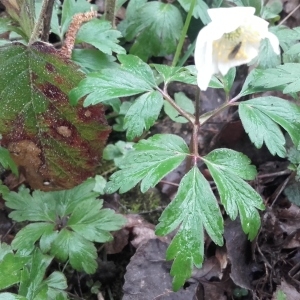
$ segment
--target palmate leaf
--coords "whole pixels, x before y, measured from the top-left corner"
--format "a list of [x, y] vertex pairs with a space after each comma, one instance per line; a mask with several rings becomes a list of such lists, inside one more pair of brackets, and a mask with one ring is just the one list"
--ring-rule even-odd
[[112, 193], [120, 189], [120, 193], [124, 193], [137, 185], [137, 183], [141, 181], [141, 191], [144, 192], [153, 187], [166, 175], [180, 165], [185, 158], [189, 153], [188, 147], [182, 138], [178, 136], [169, 134], [157, 134], [146, 140], [142, 140], [134, 145], [134, 149], [127, 154], [120, 166], [121, 170], [114, 173], [110, 178], [105, 189], [107, 193]]
[[118, 45], [118, 38], [121, 38], [121, 34], [118, 30], [112, 29], [110, 22], [103, 20], [97, 19], [93, 19], [82, 26], [77, 34], [76, 39], [76, 43], [80, 43], [84, 42], [92, 45], [101, 51], [106, 54], [112, 55], [112, 52], [115, 52], [119, 54], [125, 54], [125, 49]]
[[11, 218], [16, 221], [39, 221], [30, 224], [21, 229], [17, 234], [12, 243], [13, 249], [24, 255], [29, 255], [34, 250], [36, 242], [39, 242], [40, 249], [44, 253], [49, 253], [64, 262], [68, 259], [73, 268], [90, 273], [95, 272], [97, 265], [96, 260], [97, 252], [93, 242], [99, 242], [103, 243], [112, 240], [112, 236], [109, 232], [120, 229], [125, 223], [125, 218], [120, 215], [115, 214], [113, 210], [102, 208], [103, 201], [96, 198], [100, 195], [94, 191], [96, 184], [96, 179], [89, 179], [73, 189], [65, 191], [54, 191], [50, 192], [34, 191], [31, 196], [28, 189], [24, 189], [18, 193], [14, 192], [4, 195], [6, 202], [6, 206], [14, 210], [10, 214]]
[[[200, 18], [202, 22], [204, 25], [208, 24], [211, 20], [207, 12], [208, 6], [203, 0], [197, 0], [193, 11], [193, 16], [196, 18]], [[188, 0], [178, 0], [178, 1], [180, 4], [184, 9], [184, 10], [188, 12], [192, 1]]]
[[130, 53], [138, 56], [145, 61], [151, 56], [162, 56], [175, 52], [177, 44], [183, 24], [181, 13], [177, 7], [169, 3], [164, 3], [157, 1], [148, 2], [141, 6], [133, 21], [132, 25], [127, 28], [126, 36], [127, 40], [130, 40], [137, 36], [130, 50]]
[[249, 165], [250, 161], [249, 158], [241, 153], [228, 149], [218, 149], [211, 152], [202, 159], [206, 164], [217, 186], [221, 201], [224, 206], [227, 213], [231, 219], [235, 219], [239, 212], [241, 220], [243, 231], [249, 235], [249, 239], [253, 240], [259, 230], [260, 224], [260, 217], [257, 209], [263, 210], [264, 208], [263, 202], [259, 194], [248, 184], [243, 180], [253, 180], [256, 175], [256, 170], [253, 165]]
[[88, 1], [84, 0], [65, 0], [64, 2], [63, 0], [61, 19], [61, 30], [60, 37], [62, 40], [64, 35], [68, 29], [74, 15], [78, 13], [82, 13], [91, 11], [92, 7], [92, 6]]
[[33, 189], [48, 190], [70, 188], [80, 183], [88, 177], [93, 175], [109, 132], [102, 106], [95, 106], [86, 110], [79, 106], [73, 107], [69, 104], [68, 95], [69, 91], [77, 85], [84, 75], [68, 60], [64, 58], [51, 46], [42, 42], [38, 42], [29, 47], [19, 43], [14, 43], [0, 48], [0, 70], [1, 74], [0, 85], [0, 133], [2, 137], [1, 144], [10, 151], [13, 159], [17, 165], [25, 170], [26, 179]]
[[294, 104], [280, 98], [271, 96], [261, 97], [243, 102], [239, 104], [239, 114], [244, 127], [249, 136], [249, 137], [256, 147], [260, 148], [264, 141], [270, 152], [274, 155], [276, 154], [281, 157], [285, 157], [287, 155], [284, 147], [285, 141], [284, 137], [278, 125], [282, 127], [287, 131], [296, 147], [299, 147], [300, 139], [299, 130], [300, 132], [300, 107]]
[[156, 235], [165, 235], [176, 229], [180, 225], [179, 229], [167, 250], [167, 259], [174, 259], [170, 275], [174, 275], [173, 286], [174, 290], [178, 290], [191, 275], [193, 266], [201, 267], [204, 256], [204, 228], [215, 243], [219, 245], [223, 245], [223, 219], [215, 197], [208, 182], [200, 172], [197, 167], [193, 167], [183, 178], [180, 184], [176, 197], [168, 206], [164, 211], [159, 219], [160, 223], [156, 226]]

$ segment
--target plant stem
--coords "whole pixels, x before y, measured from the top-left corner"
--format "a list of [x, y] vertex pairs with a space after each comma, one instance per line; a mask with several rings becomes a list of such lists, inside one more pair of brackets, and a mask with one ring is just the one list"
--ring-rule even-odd
[[106, 0], [105, 3], [105, 12], [104, 10], [105, 19], [110, 22], [113, 28], [115, 28], [115, 14], [116, 0]]
[[194, 116], [189, 114], [180, 107], [177, 104], [170, 96], [167, 91], [167, 87], [165, 84], [164, 89], [165, 90], [162, 90], [159, 88], [156, 89], [163, 95], [164, 99], [168, 102], [184, 117], [191, 123], [194, 124], [195, 120]]
[[44, 18], [42, 34], [41, 35], [41, 40], [47, 42], [48, 40], [50, 29], [52, 14], [54, 4], [55, 0], [48, 0], [48, 4], [46, 9]]
[[183, 28], [181, 34], [176, 51], [172, 64], [173, 68], [174, 67], [177, 65], [182, 49], [185, 39], [191, 20], [193, 11], [195, 6], [196, 0], [192, 0], [191, 2], [189, 11]]
[[44, 16], [48, 5], [48, 0], [43, 0], [42, 7], [40, 13], [36, 22], [29, 40], [29, 46], [33, 44], [37, 39], [39, 35], [39, 32], [41, 28], [41, 26], [44, 20]]
[[233, 106], [237, 104], [233, 102], [236, 102], [242, 96], [238, 95], [237, 96], [233, 98], [227, 102], [226, 102], [214, 110], [203, 114], [199, 117], [199, 121], [201, 125], [202, 125], [208, 121], [210, 119], [225, 109], [230, 106]]
[[187, 157], [186, 164], [186, 173], [194, 166], [197, 164], [197, 160], [199, 156], [198, 147], [198, 136], [200, 125], [200, 90], [198, 87], [197, 90], [195, 97], [195, 120], [193, 126], [193, 130], [189, 148], [192, 155]]

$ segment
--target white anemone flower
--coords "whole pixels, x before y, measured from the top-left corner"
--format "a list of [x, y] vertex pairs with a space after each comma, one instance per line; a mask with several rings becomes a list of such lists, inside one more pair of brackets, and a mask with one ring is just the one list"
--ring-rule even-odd
[[199, 32], [196, 42], [195, 53], [194, 55], [196, 68], [198, 72], [197, 82], [201, 90], [206, 90], [213, 74], [219, 74], [226, 75], [230, 68], [248, 63], [258, 55], [260, 43], [262, 39], [268, 38], [275, 53], [280, 55], [279, 43], [278, 39], [275, 35], [268, 31], [268, 22], [254, 15], [255, 11], [255, 7], [232, 7], [230, 8], [224, 8], [208, 9], [208, 13], [212, 21]]

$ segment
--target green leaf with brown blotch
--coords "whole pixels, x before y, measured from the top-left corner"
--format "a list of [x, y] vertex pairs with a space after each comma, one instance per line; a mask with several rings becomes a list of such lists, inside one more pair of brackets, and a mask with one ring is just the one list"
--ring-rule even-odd
[[70, 188], [80, 183], [88, 177], [93, 175], [110, 130], [105, 119], [103, 107], [98, 105], [84, 109], [81, 104], [75, 107], [71, 106], [67, 94], [84, 78], [84, 74], [78, 71], [78, 67], [73, 64], [50, 45], [40, 42], [36, 42], [31, 47], [18, 43], [14, 43], [0, 47], [0, 132], [2, 136], [1, 145], [9, 150], [14, 161], [22, 169], [28, 183], [35, 189], [49, 190]]

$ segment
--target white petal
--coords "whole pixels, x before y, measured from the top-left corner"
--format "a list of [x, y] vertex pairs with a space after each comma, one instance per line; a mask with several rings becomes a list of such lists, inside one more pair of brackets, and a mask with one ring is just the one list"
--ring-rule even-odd
[[255, 7], [233, 7], [231, 8], [220, 8], [208, 9], [207, 11], [210, 17], [213, 22], [227, 19], [228, 20], [233, 20], [237, 18], [242, 19], [246, 17], [254, 15], [255, 11]]
[[208, 9], [208, 13], [211, 19], [214, 24], [218, 25], [219, 30], [223, 31], [223, 33], [228, 33], [234, 31], [243, 24], [247, 21], [247, 19], [252, 17], [255, 11], [255, 7], [234, 7], [230, 8], [222, 8]]
[[279, 41], [277, 37], [277, 36], [270, 32], [268, 32], [266, 36], [266, 38], [268, 38], [270, 42], [275, 53], [278, 55], [280, 54]]

